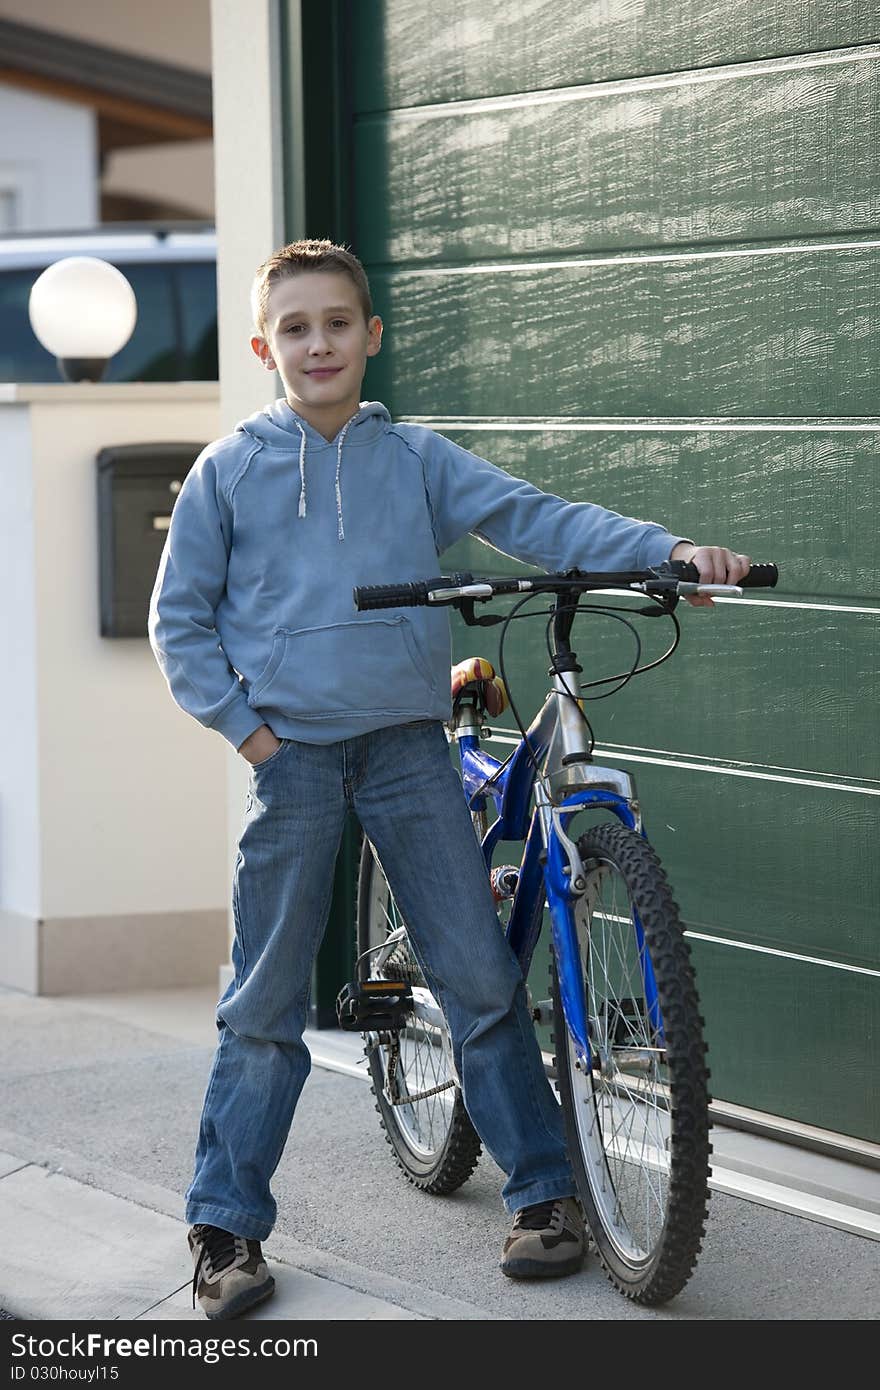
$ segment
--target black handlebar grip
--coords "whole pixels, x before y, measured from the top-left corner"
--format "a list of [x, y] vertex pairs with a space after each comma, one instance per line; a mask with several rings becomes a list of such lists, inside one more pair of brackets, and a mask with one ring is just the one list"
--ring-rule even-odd
[[[778, 567], [772, 563], [758, 563], [752, 564], [746, 576], [737, 581], [738, 586], [743, 588], [762, 587], [775, 587], [778, 581]], [[690, 562], [672, 562], [672, 567], [680, 573], [682, 579], [686, 582], [699, 582], [699, 573], [695, 565]]]
[[427, 603], [428, 584], [423, 581], [405, 584], [378, 586], [356, 586], [353, 591], [355, 607], [360, 611], [374, 609], [407, 606], [421, 606]]
[[779, 576], [778, 567], [772, 563], [756, 563], [751, 565], [749, 572], [739, 581], [739, 585], [744, 588], [759, 587], [775, 587]]

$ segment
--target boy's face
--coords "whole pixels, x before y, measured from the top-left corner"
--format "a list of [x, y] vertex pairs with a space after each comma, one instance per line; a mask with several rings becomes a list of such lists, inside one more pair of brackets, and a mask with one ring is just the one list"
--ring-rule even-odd
[[335, 430], [358, 409], [366, 359], [380, 351], [382, 320], [374, 315], [367, 325], [354, 282], [342, 271], [304, 271], [285, 278], [272, 285], [267, 302], [266, 337], [255, 336], [250, 340], [253, 349], [268, 370], [278, 370], [284, 384], [286, 397], [292, 408], [317, 429]]

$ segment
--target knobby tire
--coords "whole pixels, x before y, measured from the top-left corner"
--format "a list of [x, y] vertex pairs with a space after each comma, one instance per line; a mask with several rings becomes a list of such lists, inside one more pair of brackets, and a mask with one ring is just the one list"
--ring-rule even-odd
[[[690, 1277], [701, 1245], [707, 1213], [709, 1146], [707, 1071], [699, 1006], [689, 952], [674, 899], [656, 854], [641, 836], [617, 823], [597, 824], [577, 841], [584, 865], [589, 888], [574, 907], [581, 958], [581, 980], [586, 993], [593, 1066], [588, 1075], [578, 1060], [564, 1020], [557, 968], [551, 964], [557, 1083], [579, 1195], [604, 1269], [618, 1290], [639, 1304], [658, 1305], [676, 1296]], [[632, 910], [640, 919], [656, 985], [662, 1034], [646, 1000]]]

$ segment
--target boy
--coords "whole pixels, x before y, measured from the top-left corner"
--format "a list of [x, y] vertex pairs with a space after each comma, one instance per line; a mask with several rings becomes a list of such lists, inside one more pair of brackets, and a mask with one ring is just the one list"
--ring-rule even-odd
[[[465, 1104], [487, 1150], [508, 1176], [502, 1195], [515, 1223], [502, 1252], [502, 1270], [511, 1277], [569, 1274], [583, 1263], [584, 1230], [556, 1101], [546, 1080], [517, 964], [504, 939], [442, 727], [451, 714], [449, 617], [437, 608], [359, 614], [352, 605], [353, 586], [412, 580], [436, 573], [438, 554], [468, 532], [543, 570], [636, 568], [674, 558], [693, 559], [704, 582], [736, 582], [749, 568], [748, 558], [718, 547], [698, 547], [658, 526], [542, 493], [420, 425], [393, 424], [384, 406], [359, 400], [366, 359], [380, 351], [382, 332], [360, 261], [329, 241], [306, 240], [283, 248], [264, 262], [254, 281], [255, 352], [267, 370], [280, 372], [286, 395], [204, 450], [178, 494], [151, 601], [150, 642], [178, 705], [230, 741], [251, 766], [245, 821], [233, 878], [234, 979], [217, 1006], [219, 1040], [206, 1093], [186, 1210], [198, 1298], [208, 1318], [232, 1318], [270, 1295], [274, 1286], [260, 1249], [277, 1216], [270, 1186], [310, 1064], [303, 1037], [312, 962], [325, 926], [336, 853], [347, 809], [353, 807], [380, 858], [423, 967], [447, 1012]], [[411, 775], [433, 787], [433, 799], [414, 823], [408, 786]]]

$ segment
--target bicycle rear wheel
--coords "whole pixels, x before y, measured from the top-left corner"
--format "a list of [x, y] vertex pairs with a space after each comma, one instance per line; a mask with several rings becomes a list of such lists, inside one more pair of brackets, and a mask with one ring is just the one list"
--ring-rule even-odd
[[401, 934], [385, 961], [377, 951], [364, 958], [364, 978], [404, 978], [417, 994], [421, 1008], [400, 1031], [367, 1035], [365, 1049], [379, 1118], [400, 1169], [412, 1184], [432, 1195], [447, 1195], [462, 1185], [473, 1171], [481, 1151], [480, 1141], [467, 1114], [453, 1066], [450, 1034], [412, 951], [403, 920], [382, 869], [365, 836], [359, 870], [357, 944], [358, 955], [383, 944], [390, 934]]
[[708, 1195], [708, 1080], [700, 1014], [689, 950], [665, 875], [653, 850], [642, 837], [617, 823], [596, 825], [577, 841], [589, 886], [574, 908], [591, 1052], [590, 1070], [580, 1061], [564, 1020], [557, 969], [552, 971], [557, 1077], [570, 1151], [581, 1198], [602, 1264], [617, 1289], [641, 1304], [657, 1305], [677, 1295], [691, 1275], [704, 1233]]

